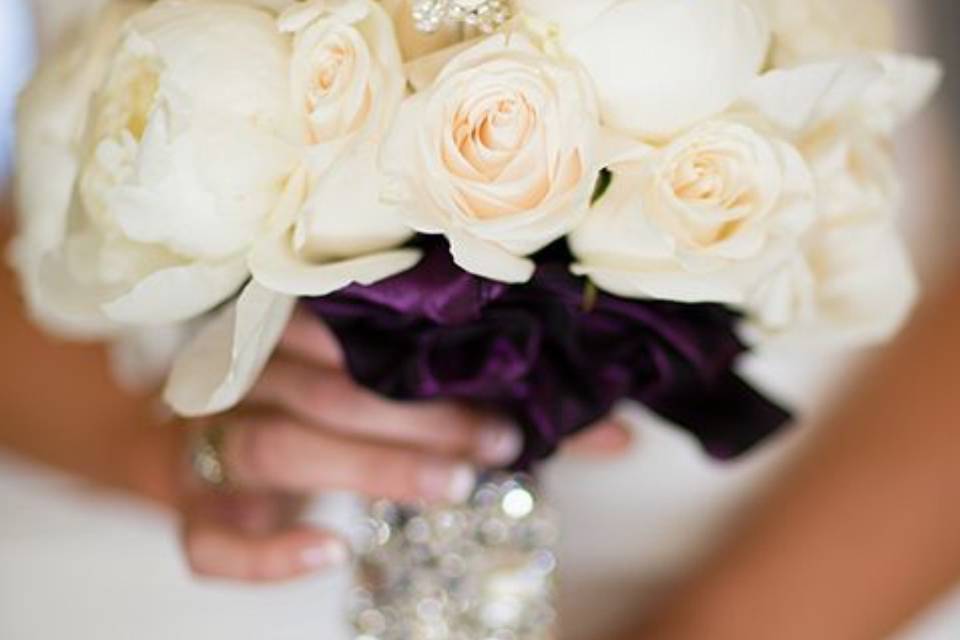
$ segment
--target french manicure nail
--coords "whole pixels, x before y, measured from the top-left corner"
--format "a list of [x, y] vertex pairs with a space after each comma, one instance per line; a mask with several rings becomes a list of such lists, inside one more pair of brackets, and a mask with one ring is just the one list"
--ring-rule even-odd
[[301, 558], [305, 566], [309, 568], [320, 570], [335, 568], [346, 564], [350, 557], [350, 553], [345, 543], [339, 540], [329, 540], [306, 549], [301, 553]]
[[468, 465], [456, 465], [436, 464], [427, 466], [421, 471], [419, 479], [420, 489], [424, 498], [430, 501], [438, 501], [454, 503], [461, 503], [468, 499], [473, 491], [476, 481], [476, 472]]
[[510, 423], [496, 422], [481, 429], [477, 446], [477, 454], [481, 462], [492, 465], [505, 465], [515, 461], [520, 454], [523, 444], [523, 439], [519, 430]]

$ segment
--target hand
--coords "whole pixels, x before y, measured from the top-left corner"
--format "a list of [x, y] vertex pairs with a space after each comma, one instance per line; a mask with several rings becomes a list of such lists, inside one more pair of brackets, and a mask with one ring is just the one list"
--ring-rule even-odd
[[[335, 566], [349, 557], [344, 543], [330, 533], [297, 523], [305, 497], [321, 492], [343, 490], [400, 501], [458, 502], [468, 498], [475, 480], [475, 468], [509, 465], [521, 451], [521, 437], [515, 427], [500, 418], [446, 402], [414, 404], [390, 402], [356, 385], [344, 370], [343, 356], [333, 336], [316, 318], [301, 310], [293, 319], [276, 355], [243, 406], [231, 414], [192, 428], [209, 428], [212, 423], [223, 429], [222, 461], [234, 491], [223, 493], [194, 481], [187, 483], [183, 504], [184, 522], [183, 540], [191, 568], [197, 575], [249, 581], [272, 581], [290, 579]], [[631, 441], [627, 429], [614, 421], [597, 426], [570, 446], [585, 455], [614, 455], [625, 450]]]

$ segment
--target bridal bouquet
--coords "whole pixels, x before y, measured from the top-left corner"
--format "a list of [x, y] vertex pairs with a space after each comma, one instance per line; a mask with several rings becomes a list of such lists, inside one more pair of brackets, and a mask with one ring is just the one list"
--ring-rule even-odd
[[896, 127], [926, 102], [940, 79], [936, 63], [893, 52], [892, 15], [879, 1], [831, 0], [168, 0], [113, 0], [68, 49], [42, 67], [22, 99], [19, 127], [19, 197], [22, 232], [12, 251], [33, 316], [51, 330], [72, 337], [111, 340], [144, 357], [173, 348], [165, 399], [182, 416], [201, 416], [228, 410], [242, 399], [269, 358], [298, 300], [313, 310], [341, 339], [351, 373], [364, 385], [398, 400], [453, 398], [506, 412], [524, 429], [527, 445], [517, 468], [527, 469], [623, 400], [636, 400], [694, 434], [714, 456], [740, 455], [786, 422], [788, 415], [735, 375], [735, 362], [751, 346], [772, 342], [869, 343], [889, 338], [909, 312], [917, 286], [895, 221], [901, 198], [891, 142]]

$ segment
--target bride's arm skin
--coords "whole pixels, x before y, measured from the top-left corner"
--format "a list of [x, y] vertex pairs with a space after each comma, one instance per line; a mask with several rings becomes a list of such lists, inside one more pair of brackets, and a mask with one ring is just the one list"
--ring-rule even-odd
[[[244, 580], [283, 580], [316, 570], [337, 557], [329, 552], [338, 542], [327, 533], [296, 524], [298, 497], [328, 490], [345, 490], [397, 499], [442, 499], [450, 495], [464, 466], [506, 464], [517, 452], [513, 429], [501, 421], [452, 404], [400, 405], [382, 400], [354, 386], [338, 363], [339, 353], [328, 331], [303, 313], [292, 322], [277, 353], [243, 408], [223, 419], [231, 424], [224, 446], [227, 466], [239, 490], [227, 496], [199, 487], [183, 469], [189, 425], [159, 422], [155, 397], [128, 395], [113, 384], [104, 348], [54, 342], [32, 326], [25, 316], [12, 272], [0, 266], [0, 447], [95, 482], [146, 496], [176, 509], [182, 518], [185, 553], [193, 570], [202, 575]], [[579, 450], [590, 455], [614, 455], [629, 445], [629, 435], [621, 425], [609, 423], [581, 438]], [[10, 235], [0, 208], [0, 246], [5, 247]]]
[[810, 448], [746, 523], [700, 572], [670, 597], [644, 629], [623, 637], [634, 640], [876, 640], [887, 637], [960, 579], [960, 291], [960, 279], [956, 279], [924, 305], [910, 328], [819, 432]]
[[[111, 379], [105, 350], [97, 346], [59, 343], [42, 335], [25, 317], [14, 274], [4, 264], [0, 268], [0, 352], [4, 356], [0, 369], [0, 446], [37, 461], [66, 471], [99, 484], [134, 491], [165, 503], [175, 502], [175, 484], [172, 478], [175, 456], [179, 455], [182, 432], [176, 429], [142, 428], [155, 422], [150, 398], [120, 393]], [[0, 247], [7, 247], [9, 233], [0, 205]]]

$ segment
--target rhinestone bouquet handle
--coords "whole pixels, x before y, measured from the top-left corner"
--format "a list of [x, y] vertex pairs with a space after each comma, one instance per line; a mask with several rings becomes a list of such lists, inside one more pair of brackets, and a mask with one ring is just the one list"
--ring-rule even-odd
[[484, 480], [466, 505], [429, 508], [412, 508], [381, 501], [373, 504], [355, 542], [359, 559], [357, 581], [350, 612], [356, 640], [548, 640], [553, 639], [557, 526], [553, 511], [545, 505], [532, 479], [521, 475], [503, 475]]

